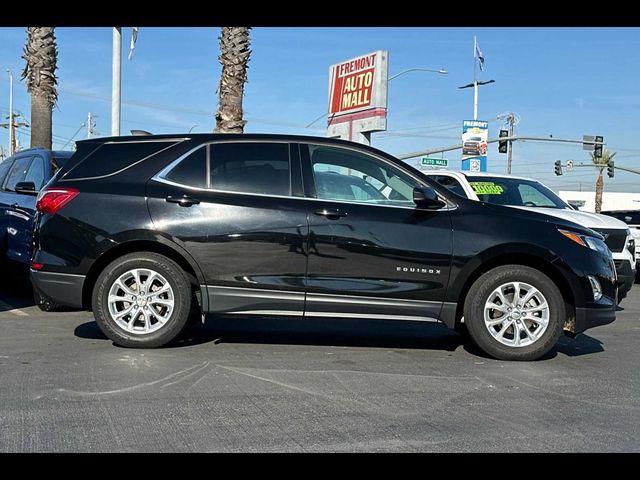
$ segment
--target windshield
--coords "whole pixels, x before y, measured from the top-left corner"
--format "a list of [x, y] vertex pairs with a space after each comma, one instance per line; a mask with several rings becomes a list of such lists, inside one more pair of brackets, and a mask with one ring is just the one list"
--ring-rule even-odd
[[513, 178], [482, 176], [469, 176], [467, 179], [480, 201], [495, 204], [513, 206], [543, 207], [548, 208], [566, 209], [571, 208], [564, 201], [548, 188], [536, 181]]

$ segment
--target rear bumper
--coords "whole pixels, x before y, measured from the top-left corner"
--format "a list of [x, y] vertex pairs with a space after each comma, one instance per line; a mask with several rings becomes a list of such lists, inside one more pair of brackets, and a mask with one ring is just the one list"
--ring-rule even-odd
[[45, 295], [54, 301], [59, 304], [76, 308], [82, 308], [82, 295], [85, 276], [81, 275], [67, 274], [38, 271], [31, 269], [30, 274], [33, 285], [41, 291]]

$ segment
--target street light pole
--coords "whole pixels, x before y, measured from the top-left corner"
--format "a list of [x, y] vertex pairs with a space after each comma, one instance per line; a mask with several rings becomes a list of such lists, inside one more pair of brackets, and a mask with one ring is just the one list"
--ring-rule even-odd
[[113, 35], [112, 46], [113, 50], [112, 55], [112, 113], [111, 132], [112, 136], [119, 136], [121, 121], [120, 121], [121, 105], [121, 27], [113, 27]]
[[474, 80], [474, 82], [457, 88], [461, 89], [474, 87], [474, 120], [477, 120], [478, 102], [478, 87], [486, 84], [495, 83], [495, 80], [491, 80], [483, 81]]
[[448, 71], [442, 68], [437, 70], [433, 69], [423, 68], [412, 68], [405, 70], [398, 73], [388, 78], [388, 82], [406, 73], [414, 71], [423, 71], [436, 73], [441, 74], [448, 74]]

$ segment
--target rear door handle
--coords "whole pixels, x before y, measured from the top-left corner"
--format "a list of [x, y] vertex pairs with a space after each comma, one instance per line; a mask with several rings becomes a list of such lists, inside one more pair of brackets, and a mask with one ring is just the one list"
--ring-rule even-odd
[[180, 197], [172, 196], [166, 196], [166, 202], [175, 203], [183, 207], [189, 207], [196, 204], [200, 204], [200, 201], [192, 197], [185, 195]]
[[321, 209], [314, 211], [314, 215], [324, 216], [329, 219], [336, 219], [344, 217], [348, 216], [347, 215], [347, 213], [341, 211], [336, 209], [328, 209], [324, 208], [326, 209]]

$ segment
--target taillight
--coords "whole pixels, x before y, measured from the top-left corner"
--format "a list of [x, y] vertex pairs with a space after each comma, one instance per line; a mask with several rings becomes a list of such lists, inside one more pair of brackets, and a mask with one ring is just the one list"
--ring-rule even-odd
[[49, 214], [56, 214], [60, 209], [74, 198], [80, 193], [78, 189], [74, 188], [52, 188], [54, 189], [42, 190], [39, 194], [36, 203], [36, 208], [39, 212]]

